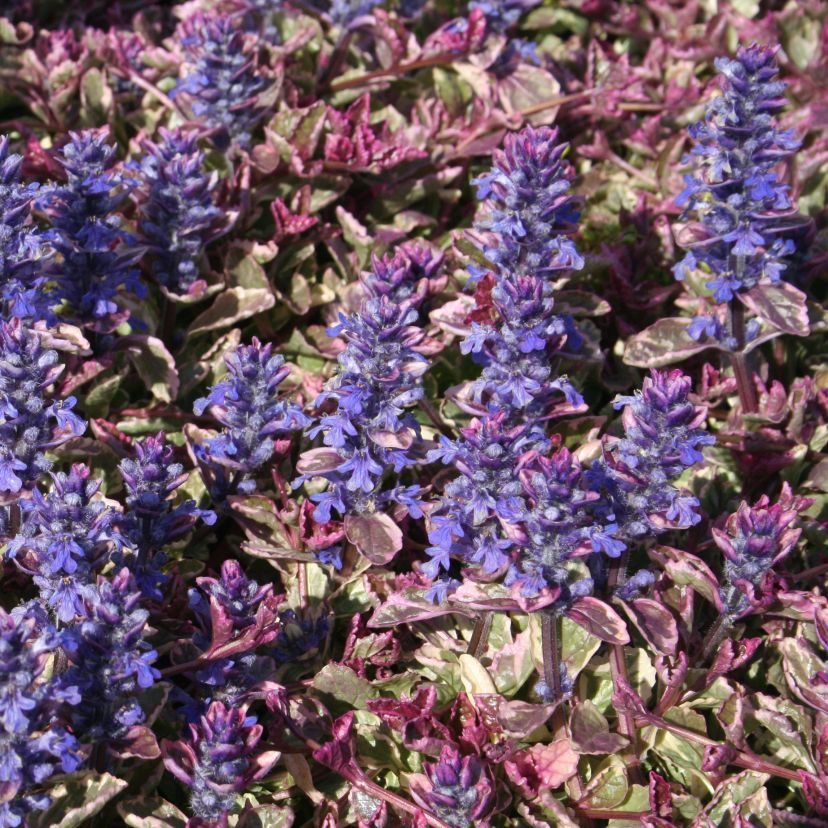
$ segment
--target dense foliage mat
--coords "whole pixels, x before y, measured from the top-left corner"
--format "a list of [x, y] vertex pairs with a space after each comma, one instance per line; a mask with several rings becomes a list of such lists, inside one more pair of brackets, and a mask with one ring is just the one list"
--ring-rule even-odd
[[828, 825], [828, 314], [825, 302], [828, 255], [828, 6], [818, 0], [470, 0], [20, 0], [2, 5], [0, 43], [0, 826], [424, 828], [818, 826]]

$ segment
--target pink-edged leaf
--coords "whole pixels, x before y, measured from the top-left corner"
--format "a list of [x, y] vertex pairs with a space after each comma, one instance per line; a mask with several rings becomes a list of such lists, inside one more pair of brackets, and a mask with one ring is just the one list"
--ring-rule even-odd
[[497, 694], [475, 694], [474, 699], [477, 707], [483, 714], [485, 721], [493, 720], [512, 738], [527, 739], [529, 735], [542, 726], [548, 721], [556, 706], [555, 704], [540, 705], [517, 700], [507, 700], [504, 696]]
[[570, 731], [572, 744], [575, 751], [581, 754], [603, 755], [616, 753], [628, 744], [628, 740], [621, 735], [610, 731], [608, 721], [594, 704], [588, 700], [578, 704], [574, 709], [570, 718]]
[[408, 429], [403, 429], [398, 432], [384, 431], [374, 431], [369, 433], [370, 439], [379, 446], [392, 449], [406, 449], [410, 448], [413, 442], [413, 433]]
[[402, 547], [403, 537], [401, 529], [388, 514], [377, 513], [365, 515], [347, 515], [344, 520], [344, 528], [346, 537], [357, 549], [361, 554], [374, 564], [383, 565], [391, 561]]
[[767, 284], [759, 285], [746, 292], [737, 294], [742, 302], [754, 313], [777, 329], [791, 335], [806, 336], [810, 334], [810, 328], [807, 304], [807, 298], [804, 293], [788, 283], [782, 282], [776, 284]]
[[718, 581], [712, 571], [703, 560], [685, 551], [665, 546], [658, 546], [649, 551], [650, 556], [663, 567], [673, 582], [680, 586], [689, 586], [694, 590], [716, 606], [719, 611], [723, 610]]
[[210, 607], [212, 638], [210, 650], [212, 651], [220, 647], [232, 639], [234, 632], [234, 623], [232, 618], [227, 610], [214, 596], [210, 596]]
[[313, 751], [313, 759], [337, 772], [346, 771], [352, 773], [356, 767], [354, 758], [355, 748], [355, 740], [353, 732], [354, 711], [349, 711], [335, 720], [333, 724], [331, 740]]
[[638, 367], [651, 368], [661, 367], [683, 361], [695, 354], [710, 348], [721, 348], [714, 342], [698, 342], [690, 337], [687, 330], [691, 320], [683, 318], [665, 318], [657, 321], [651, 326], [627, 340], [623, 360], [626, 364]]
[[429, 313], [430, 320], [445, 332], [457, 336], [466, 336], [470, 330], [470, 326], [466, 321], [469, 314], [475, 307], [474, 297], [464, 295], [443, 305]]
[[90, 819], [104, 808], [106, 804], [128, 786], [128, 782], [107, 773], [94, 773], [89, 771], [63, 777], [63, 781], [52, 787], [50, 791], [51, 802], [46, 810], [34, 811], [27, 815], [25, 824], [30, 828], [76, 828], [88, 824]]
[[529, 599], [522, 595], [520, 588], [509, 589], [497, 583], [479, 583], [467, 580], [453, 593], [449, 597], [449, 603], [460, 611], [471, 611], [488, 610], [508, 612], [533, 612], [550, 605], [559, 597], [559, 593], [545, 590], [537, 597]]
[[141, 796], [119, 800], [117, 804], [117, 811], [127, 828], [186, 828], [187, 822], [187, 816], [173, 804], [160, 798]]
[[612, 644], [627, 644], [630, 640], [625, 622], [612, 607], [596, 598], [589, 596], [577, 600], [566, 612], [567, 617], [581, 626], [597, 638]]
[[422, 596], [422, 591], [410, 590], [406, 593], [393, 593], [375, 610], [368, 623], [369, 627], [376, 628], [391, 627], [399, 624], [416, 622], [459, 612], [456, 608], [446, 605], [437, 605], [425, 600]]
[[143, 725], [137, 725], [130, 728], [124, 737], [118, 740], [118, 746], [117, 753], [121, 758], [134, 757], [146, 760], [157, 759], [161, 754], [160, 748], [153, 732], [150, 728]]
[[674, 655], [678, 644], [678, 627], [674, 616], [666, 607], [653, 599], [645, 598], [638, 598], [628, 603], [619, 601], [622, 608], [650, 646], [659, 653], [665, 655]]
[[297, 471], [303, 475], [316, 475], [330, 472], [338, 468], [343, 463], [343, 459], [336, 449], [325, 447], [320, 447], [303, 452], [298, 459], [296, 466]]
[[815, 680], [818, 674], [826, 671], [826, 664], [815, 655], [805, 638], [785, 638], [778, 644], [783, 658], [783, 672], [788, 685], [795, 696], [816, 710], [828, 714], [828, 683]]
[[293, 809], [289, 807], [266, 804], [260, 804], [246, 809], [240, 816], [235, 828], [290, 828], [294, 823], [295, 815]]
[[226, 328], [271, 308], [275, 303], [275, 295], [270, 287], [247, 287], [236, 286], [227, 289], [217, 295], [213, 304], [193, 321], [186, 330], [189, 338], [205, 332]]
[[578, 755], [572, 749], [568, 739], [562, 739], [546, 744], [536, 744], [526, 750], [516, 752], [510, 759], [503, 762], [507, 776], [527, 799], [535, 799], [541, 790], [558, 788], [577, 771]]

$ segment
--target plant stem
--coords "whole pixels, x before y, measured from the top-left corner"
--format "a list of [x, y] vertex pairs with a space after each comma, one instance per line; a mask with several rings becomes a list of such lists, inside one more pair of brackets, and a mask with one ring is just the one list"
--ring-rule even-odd
[[726, 612], [721, 614], [714, 624], [708, 631], [702, 644], [701, 656], [703, 660], [707, 660], [732, 628], [733, 624], [733, 617]]
[[493, 612], [482, 612], [476, 617], [475, 626], [467, 650], [468, 654], [479, 660], [480, 656], [485, 652], [486, 647], [493, 620]]
[[729, 303], [728, 310], [731, 332], [736, 342], [735, 348], [730, 353], [730, 359], [736, 381], [740, 401], [743, 413], [754, 413], [758, 411], [758, 403], [756, 391], [748, 365], [748, 358], [744, 352], [745, 342], [745, 313], [744, 306], [738, 298], [734, 297]]
[[560, 668], [560, 650], [558, 636], [558, 613], [544, 610], [541, 615], [541, 628], [542, 652], [544, 679], [548, 690], [552, 695], [552, 701], [557, 702], [561, 700]]
[[[622, 758], [629, 771], [630, 781], [634, 784], [646, 784], [641, 767], [636, 745], [637, 739], [637, 730], [633, 715], [628, 711], [619, 712], [618, 731], [629, 740], [629, 744], [622, 752]], [[609, 660], [612, 679], [614, 687], [619, 687], [619, 679], [629, 685], [629, 679], [626, 661], [625, 646], [621, 644], [613, 644], [610, 648]], [[608, 596], [612, 595], [614, 589], [626, 580], [626, 574], [629, 557], [629, 551], [625, 550], [620, 556], [611, 560], [607, 581], [607, 588]]]
[[[673, 723], [652, 713], [646, 713], [635, 718], [636, 727], [652, 726], [665, 730], [689, 741], [708, 747], [726, 747], [727, 745], [690, 729]], [[800, 772], [780, 766], [744, 751], [737, 750], [734, 757], [729, 761], [733, 764], [751, 770], [794, 781], [801, 781]]]
[[445, 53], [395, 65], [385, 69], [376, 70], [353, 78], [347, 78], [332, 82], [329, 87], [332, 92], [336, 92], [361, 86], [383, 78], [396, 77], [415, 70], [453, 63], [459, 56]]

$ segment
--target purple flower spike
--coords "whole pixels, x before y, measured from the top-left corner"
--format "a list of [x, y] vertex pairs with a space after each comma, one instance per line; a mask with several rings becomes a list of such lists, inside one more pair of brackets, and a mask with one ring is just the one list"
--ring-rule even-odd
[[276, 441], [287, 436], [291, 431], [303, 429], [310, 421], [297, 405], [286, 402], [279, 396], [279, 386], [291, 371], [281, 355], [273, 354], [272, 344], [263, 344], [254, 336], [251, 346], [242, 345], [224, 357], [229, 372], [227, 378], [211, 388], [208, 397], [195, 400], [194, 411], [199, 415], [209, 408], [210, 412], [224, 427], [221, 433], [198, 447], [198, 457], [209, 469], [214, 481], [210, 494], [218, 501], [235, 492], [250, 493], [256, 489], [254, 474], [271, 459], [276, 449]]
[[0, 790], [2, 794], [0, 805], [0, 826], [19, 826], [28, 812], [46, 809], [51, 803], [50, 797], [42, 793], [41, 787], [52, 775], [74, 772], [82, 762], [80, 747], [75, 737], [62, 726], [58, 717], [63, 706], [77, 704], [80, 700], [77, 687], [69, 685], [63, 678], [45, 678], [44, 673], [54, 653], [64, 642], [44, 617], [35, 603], [20, 608], [11, 614], [0, 608]]
[[437, 763], [424, 763], [426, 775], [412, 775], [411, 794], [417, 804], [434, 814], [453, 828], [468, 828], [486, 817], [494, 805], [494, 785], [488, 771], [477, 756], [462, 756], [454, 746], [444, 745]]
[[209, 821], [213, 824], [225, 824], [227, 815], [233, 808], [237, 795], [241, 793], [253, 782], [266, 776], [280, 755], [274, 752], [254, 754], [263, 734], [263, 727], [256, 722], [256, 716], [246, 716], [246, 707], [230, 708], [219, 702], [213, 702], [197, 724], [190, 724], [190, 739], [176, 742], [165, 741], [162, 745], [165, 767], [177, 778], [191, 789], [190, 800], [192, 813], [200, 819]]
[[685, 177], [685, 190], [676, 198], [676, 204], [685, 209], [682, 218], [696, 217], [704, 236], [674, 268], [675, 277], [681, 280], [701, 266], [713, 276], [706, 286], [714, 291], [715, 302], [729, 302], [737, 292], [748, 290], [764, 279], [774, 283], [779, 282], [786, 267], [785, 259], [794, 251], [794, 242], [781, 236], [786, 226], [786, 219], [796, 212], [785, 186], [776, 171], [780, 162], [790, 157], [800, 146], [792, 131], [778, 129], [774, 116], [786, 104], [783, 95], [786, 84], [777, 80], [776, 50], [755, 44], [738, 49], [735, 59], [719, 58], [715, 63], [721, 77], [722, 93], [708, 104], [704, 120], [690, 127], [690, 136], [696, 142], [691, 154], [695, 169]]
[[583, 259], [568, 236], [575, 230], [579, 217], [576, 200], [570, 193], [572, 169], [563, 159], [569, 144], [558, 143], [558, 129], [528, 127], [520, 132], [507, 135], [502, 149], [493, 153], [494, 168], [474, 182], [478, 185], [478, 198], [488, 202], [489, 216], [477, 225], [479, 229], [497, 234], [498, 240], [494, 246], [484, 248], [485, 255], [502, 273], [514, 275], [549, 275], [561, 270], [579, 270], [585, 265]]
[[205, 244], [220, 234], [222, 212], [214, 203], [214, 193], [218, 180], [217, 173], [205, 170], [204, 153], [198, 148], [196, 132], [166, 131], [162, 127], [160, 144], [145, 140], [143, 147], [147, 154], [141, 164], [141, 172], [147, 184], [146, 199], [142, 205], [139, 227], [144, 242], [154, 256], [152, 273], [159, 283], [175, 294], [185, 294], [199, 278], [201, 260]]
[[128, 570], [124, 567], [109, 581], [101, 579], [95, 587], [86, 593], [83, 620], [71, 629], [69, 650], [72, 665], [65, 675], [65, 681], [80, 686], [82, 701], [73, 711], [73, 724], [76, 732], [85, 733], [94, 740], [124, 737], [132, 726], [143, 724], [145, 717], [136, 697], [143, 690], [153, 685], [160, 677], [159, 671], [152, 665], [158, 655], [144, 639], [148, 612], [138, 606], [142, 596]]
[[47, 288], [49, 266], [53, 254], [47, 235], [32, 224], [31, 215], [33, 204], [39, 193], [37, 183], [23, 184], [20, 180], [23, 157], [9, 152], [10, 142], [8, 136], [0, 136], [0, 296], [5, 318], [15, 317], [34, 321], [52, 319], [51, 307], [53, 300]]
[[[331, 447], [330, 462], [316, 472], [310, 471], [298, 479], [297, 483], [309, 477], [322, 476], [332, 483], [327, 491], [311, 497], [318, 504], [313, 517], [319, 522], [328, 522], [332, 509], [341, 515], [373, 513], [389, 502], [403, 504], [413, 516], [419, 515], [418, 486], [411, 486], [382, 491], [382, 479], [389, 469], [399, 472], [419, 461], [414, 448], [420, 436], [419, 423], [406, 409], [423, 397], [421, 377], [427, 368], [427, 360], [415, 350], [424, 337], [422, 331], [413, 326], [418, 314], [411, 306], [394, 304], [387, 296], [367, 299], [359, 313], [340, 317], [340, 323], [329, 330], [332, 335], [341, 335], [348, 345], [339, 358], [340, 370], [314, 402], [323, 411], [330, 409], [309, 432], [311, 438], [321, 433], [325, 446]], [[309, 468], [300, 461], [300, 471]]]
[[727, 585], [721, 592], [726, 612], [734, 617], [745, 613], [759, 596], [765, 580], [774, 565], [786, 557], [798, 541], [801, 531], [795, 524], [801, 511], [811, 506], [811, 500], [793, 496], [789, 483], [785, 482], [777, 502], [772, 505], [767, 495], [762, 495], [752, 507], [742, 501], [737, 511], [729, 516], [723, 529], [712, 528], [713, 540], [725, 556], [725, 570]]
[[70, 623], [85, 612], [85, 601], [94, 597], [95, 573], [101, 569], [113, 552], [119, 552], [124, 540], [114, 527], [118, 514], [98, 494], [102, 482], [90, 478], [90, 471], [85, 465], [75, 464], [68, 474], [60, 472], [53, 475], [53, 489], [45, 494], [35, 488], [31, 499], [20, 502], [22, 521], [20, 530], [8, 547], [8, 554], [14, 558], [20, 568], [32, 574], [42, 597], [62, 624]]
[[258, 96], [265, 84], [255, 56], [254, 39], [246, 34], [237, 16], [231, 13], [213, 14], [198, 12], [189, 16], [180, 23], [176, 34], [186, 56], [178, 85], [173, 92], [173, 97], [183, 96], [194, 118], [213, 132], [213, 139], [219, 148], [224, 149], [232, 142], [244, 147], [251, 141], [251, 134], [265, 113], [257, 106]]
[[706, 418], [706, 407], [693, 405], [688, 398], [692, 388], [691, 380], [678, 369], [663, 372], [654, 369], [644, 381], [641, 391], [632, 396], [618, 397], [614, 403], [616, 409], [622, 408], [625, 437], [605, 443], [603, 459], [595, 464], [590, 473], [593, 486], [608, 497], [611, 512], [619, 526], [616, 536], [633, 541], [658, 534], [669, 528], [687, 528], [699, 522], [697, 498], [674, 487], [674, 482], [685, 470], [703, 460], [702, 446], [715, 444], [715, 438], [702, 428]]
[[176, 489], [184, 483], [188, 476], [181, 464], [172, 462], [173, 448], [165, 443], [164, 435], [160, 433], [135, 444], [136, 458], [122, 460], [119, 467], [127, 491], [126, 510], [120, 523], [121, 532], [127, 544], [124, 555], [116, 556], [118, 561], [129, 568], [144, 595], [160, 601], [162, 597], [160, 586], [167, 580], [160, 569], [165, 561], [163, 548], [187, 534], [200, 519], [210, 526], [217, 520], [214, 511], [198, 509], [194, 500], [188, 500], [173, 506], [172, 501]]
[[206, 666], [195, 673], [195, 679], [210, 689], [211, 699], [219, 699], [229, 704], [239, 703], [253, 686], [273, 672], [273, 663], [269, 658], [257, 656], [253, 651], [258, 645], [269, 643], [277, 634], [278, 621], [275, 607], [278, 600], [273, 594], [273, 584], [260, 585], [248, 578], [237, 561], [229, 559], [222, 564], [220, 578], [204, 577], [197, 578], [198, 589], [190, 590], [189, 601], [200, 629], [193, 637], [193, 643], [204, 653], [217, 644], [235, 641], [238, 645], [233, 655], [225, 658], [212, 659]]
[[593, 585], [590, 577], [573, 570], [569, 563], [573, 559], [602, 551], [612, 557], [617, 557], [625, 547], [612, 537], [617, 527], [599, 520], [598, 493], [588, 490], [586, 477], [578, 462], [567, 449], [562, 448], [549, 457], [529, 455], [520, 471], [523, 494], [522, 504], [512, 519], [521, 529], [521, 541], [517, 559], [507, 575], [506, 584], [519, 584], [523, 594], [529, 597], [537, 595], [544, 587], [559, 591], [558, 606], [566, 606], [576, 598], [591, 594]]
[[129, 316], [127, 311], [119, 309], [116, 299], [122, 290], [142, 297], [146, 291], [135, 265], [144, 252], [132, 235], [121, 229], [121, 218], [116, 214], [137, 183], [117, 168], [116, 147], [108, 143], [108, 128], [70, 133], [71, 140], [57, 153], [57, 160], [66, 170], [67, 183], [49, 191], [41, 201], [55, 229], [54, 247], [63, 258], [54, 276], [57, 283], [57, 300], [63, 303], [70, 318], [95, 330], [108, 333]]
[[18, 319], [0, 323], [0, 492], [15, 494], [30, 486], [45, 475], [52, 466], [45, 453], [84, 433], [87, 424], [72, 411], [76, 401], [73, 396], [63, 400], [48, 400], [47, 392], [62, 372], [56, 351], [42, 349], [39, 336], [26, 328]]
[[393, 303], [399, 305], [404, 304], [419, 307], [430, 294], [438, 292], [445, 284], [447, 278], [439, 276], [444, 259], [443, 253], [425, 242], [417, 240], [400, 244], [393, 252], [382, 257], [374, 256], [372, 260], [372, 269], [362, 275], [362, 282], [369, 295], [377, 297], [384, 295]]

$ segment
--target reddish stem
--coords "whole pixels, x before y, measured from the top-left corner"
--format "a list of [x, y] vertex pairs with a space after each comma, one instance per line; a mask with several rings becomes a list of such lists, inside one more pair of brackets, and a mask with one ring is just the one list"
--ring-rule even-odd
[[[618, 731], [629, 740], [629, 744], [622, 752], [622, 758], [629, 771], [631, 783], [642, 785], [646, 784], [637, 751], [637, 731], [633, 714], [622, 710], [619, 714]], [[624, 685], [630, 684], [626, 662], [625, 646], [621, 644], [613, 644], [610, 648], [610, 667], [613, 684], [616, 688], [620, 686], [622, 681]], [[611, 560], [607, 583], [608, 592], [611, 596], [616, 586], [625, 580], [629, 551], [624, 551], [620, 557]]]

